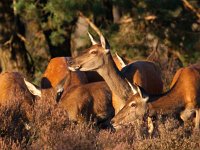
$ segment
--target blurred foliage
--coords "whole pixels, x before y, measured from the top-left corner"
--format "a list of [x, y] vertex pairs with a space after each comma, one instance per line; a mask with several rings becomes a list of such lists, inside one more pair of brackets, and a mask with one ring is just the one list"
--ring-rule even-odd
[[[148, 36], [153, 36], [161, 41], [161, 43], [167, 46], [173, 51], [177, 51], [181, 53], [181, 60], [185, 66], [186, 65], [200, 60], [200, 53], [199, 49], [200, 41], [200, 20], [193, 11], [185, 7], [182, 0], [161, 0], [157, 1], [151, 0], [96, 0], [92, 1], [88, 0], [50, 0], [46, 1], [36, 0], [17, 0], [16, 7], [19, 15], [23, 17], [34, 18], [36, 12], [41, 26], [44, 32], [50, 29], [51, 33], [49, 36], [52, 45], [56, 46], [64, 43], [65, 38], [71, 35], [76, 27], [76, 23], [78, 16], [78, 12], [81, 12], [90, 18], [92, 18], [94, 22], [101, 30], [110, 41], [113, 51], [117, 51], [129, 58], [145, 58], [149, 55], [149, 51], [151, 48], [148, 41]], [[117, 6], [121, 15], [121, 22], [114, 24], [113, 21], [112, 7]], [[191, 0], [190, 3], [198, 12], [200, 4], [198, 0]], [[155, 17], [149, 20], [148, 17]], [[131, 21], [125, 22], [126, 20], [131, 19]]]

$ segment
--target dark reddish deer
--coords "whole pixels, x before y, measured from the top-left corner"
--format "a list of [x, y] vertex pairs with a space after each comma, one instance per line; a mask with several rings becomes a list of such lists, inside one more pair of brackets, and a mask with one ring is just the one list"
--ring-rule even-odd
[[49, 89], [53, 88], [56, 90], [58, 84], [66, 77], [68, 79], [64, 81], [63, 80], [64, 84], [63, 89], [59, 89], [58, 93], [60, 93], [56, 99], [56, 101], [60, 101], [60, 97], [63, 91], [68, 91], [66, 90], [71, 88], [70, 87], [87, 83], [87, 78], [84, 72], [76, 71], [77, 72], [72, 72], [67, 68], [68, 64], [67, 62], [70, 58], [71, 57], [64, 58], [66, 57], [57, 57], [52, 59], [51, 59], [43, 75], [41, 82], [42, 96], [44, 95], [46, 96], [50, 94], [49, 92], [52, 91]]
[[[200, 64], [196, 64], [188, 67], [182, 68], [178, 70], [174, 77], [171, 85], [171, 89], [167, 92], [160, 95], [149, 95], [139, 88], [138, 89], [138, 94], [132, 96], [127, 102], [123, 109], [112, 119], [112, 123], [115, 128], [119, 128], [125, 125], [129, 124], [138, 118], [141, 118], [147, 115], [150, 117], [156, 114], [165, 114], [172, 113], [176, 111], [180, 112], [180, 118], [185, 122], [191, 117], [193, 113], [196, 113], [195, 124], [195, 129], [199, 130], [200, 112]], [[184, 108], [183, 112], [180, 108]], [[151, 133], [153, 130], [151, 128]]]
[[[71, 72], [67, 67], [67, 60], [63, 57], [55, 58], [51, 60], [43, 76], [42, 83], [42, 92], [48, 86], [49, 92], [53, 93], [58, 102], [59, 100], [59, 105], [63, 107], [67, 112], [71, 121], [79, 122], [83, 122], [87, 121], [91, 118], [96, 119], [97, 123], [105, 121], [109, 122], [114, 115], [114, 110], [112, 104], [112, 96], [110, 90], [105, 82], [97, 82], [86, 84], [87, 82], [84, 72], [76, 71], [78, 72]], [[44, 95], [49, 96], [49, 93]], [[68, 60], [71, 58], [67, 58]]]
[[[37, 89], [34, 85], [27, 81], [25, 79], [20, 73], [16, 72], [5, 72], [0, 74], [0, 106], [3, 107], [10, 107], [11, 105], [16, 106], [20, 106], [25, 112], [25, 116], [27, 117], [28, 121], [32, 121], [32, 114], [28, 112], [32, 109], [35, 99], [36, 99], [36, 95], [40, 97], [41, 95], [40, 90]], [[25, 122], [25, 127], [30, 130], [30, 126], [26, 123]]]

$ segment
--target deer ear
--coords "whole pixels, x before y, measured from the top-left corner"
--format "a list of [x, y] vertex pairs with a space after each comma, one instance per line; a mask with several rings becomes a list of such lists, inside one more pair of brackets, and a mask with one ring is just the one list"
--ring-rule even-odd
[[140, 96], [142, 101], [146, 103], [149, 99], [149, 97], [146, 93], [140, 86], [136, 85], [137, 89], [138, 92]]
[[33, 95], [41, 97], [41, 89], [40, 89], [31, 83], [29, 82], [24, 78], [24, 82], [28, 89]]
[[123, 69], [126, 65], [124, 61], [122, 59], [118, 54], [116, 51], [115, 54], [120, 63], [120, 64]]
[[87, 32], [92, 43], [92, 45], [98, 44], [97, 43], [89, 32], [90, 31]]
[[125, 78], [131, 89], [134, 96], [137, 92], [137, 89], [134, 87], [136, 86], [134, 86]]
[[108, 42], [103, 36], [104, 35], [100, 35], [100, 39], [102, 47], [105, 49], [105, 53], [111, 52], [110, 51], [110, 46]]

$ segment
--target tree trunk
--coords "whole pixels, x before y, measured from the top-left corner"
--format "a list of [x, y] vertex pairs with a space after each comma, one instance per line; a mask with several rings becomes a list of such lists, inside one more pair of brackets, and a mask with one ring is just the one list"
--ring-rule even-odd
[[0, 18], [1, 22], [0, 23], [0, 62], [2, 71], [17, 71], [22, 73], [26, 75], [27, 76], [33, 75], [34, 71], [34, 69], [30, 62], [30, 57], [29, 57], [24, 44], [20, 35], [23, 35], [24, 31], [24, 28], [22, 24], [19, 19], [19, 15], [18, 17], [14, 12], [14, 9], [12, 8], [13, 2], [12, 0], [3, 0], [1, 1], [0, 2], [0, 11], [1, 9]]
[[[38, 70], [40, 71], [35, 74], [36, 79], [40, 77], [37, 75], [41, 75], [41, 73], [43, 73], [47, 66], [50, 58], [49, 49], [49, 47], [44, 33], [42, 29], [40, 19], [38, 13], [39, 15], [39, 7], [38, 9], [36, 5], [36, 9], [31, 10], [26, 8], [20, 14], [21, 19], [25, 26], [25, 37], [26, 39], [25, 46], [27, 50], [31, 55], [34, 61], [34, 65], [37, 71]], [[27, 15], [22, 15], [25, 13]], [[44, 63], [41, 63], [42, 62]]]
[[120, 21], [121, 16], [121, 12], [118, 6], [113, 4], [112, 10], [113, 18], [113, 22], [115, 23], [119, 23]]
[[82, 17], [78, 17], [74, 32], [71, 36], [71, 49], [72, 57], [74, 57], [78, 55], [80, 51], [78, 51], [82, 48], [86, 48], [84, 47], [88, 44], [89, 38], [87, 32], [88, 31], [88, 27], [89, 27], [87, 22]]

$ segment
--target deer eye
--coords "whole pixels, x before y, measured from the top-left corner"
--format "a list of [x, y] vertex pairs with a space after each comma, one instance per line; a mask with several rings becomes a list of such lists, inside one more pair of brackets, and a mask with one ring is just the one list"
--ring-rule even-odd
[[90, 50], [90, 54], [97, 54], [97, 51], [95, 50], [91, 51]]
[[136, 105], [137, 104], [133, 103], [129, 106], [134, 107], [136, 107]]

